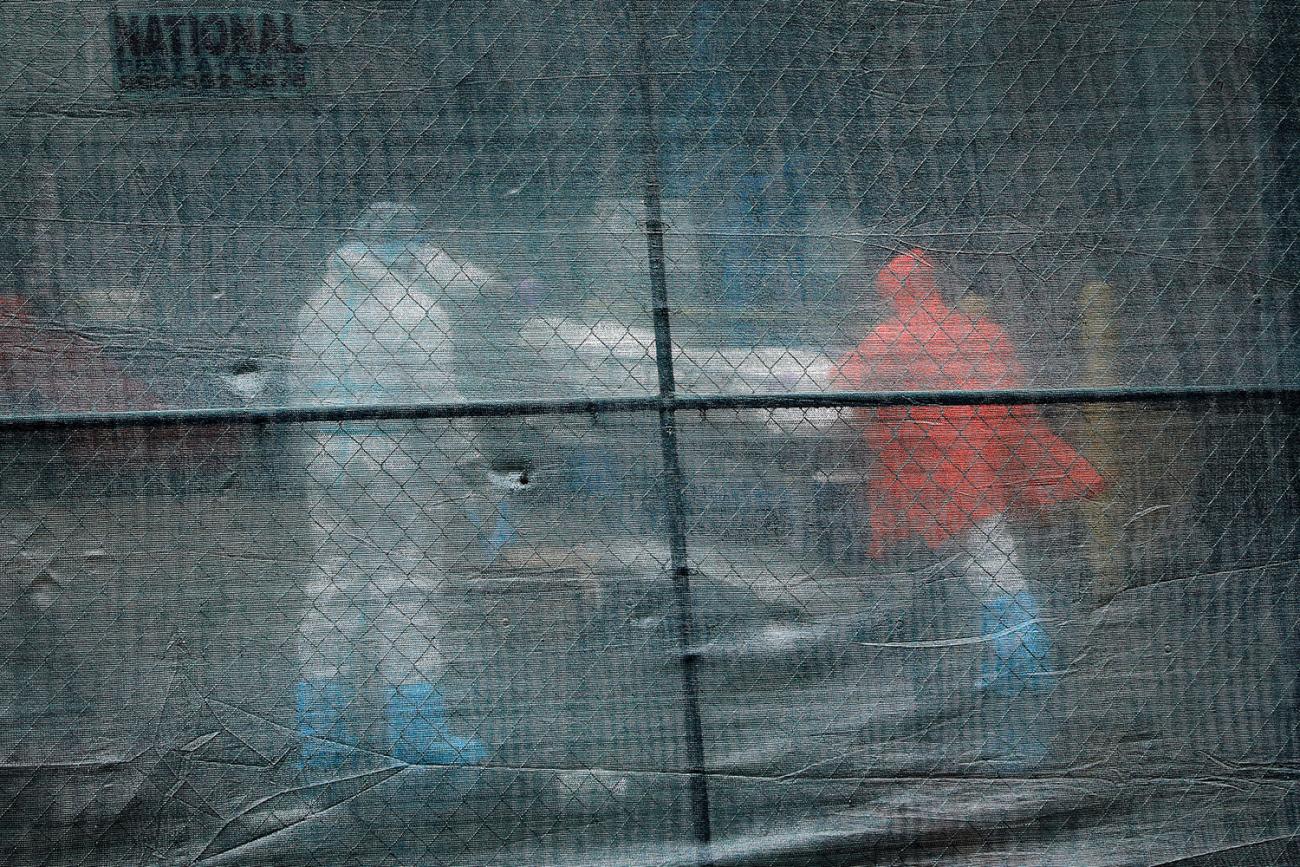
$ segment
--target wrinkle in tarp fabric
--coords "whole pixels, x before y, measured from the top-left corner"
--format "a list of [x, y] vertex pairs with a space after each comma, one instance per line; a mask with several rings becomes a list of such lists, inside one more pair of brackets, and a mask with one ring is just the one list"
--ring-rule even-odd
[[[920, 3], [892, 0], [553, 4], [269, 1], [237, 5], [139, 2], [11, 2], [0, 9], [0, 385], [7, 407], [0, 425], [0, 860], [7, 864], [472, 865], [1287, 865], [1300, 863], [1297, 328], [1295, 19], [1285, 2]], [[1217, 396], [1034, 404], [1032, 389], [1204, 388]], [[87, 413], [218, 410], [210, 419], [85, 426]], [[695, 409], [610, 399], [771, 395], [770, 405]], [[240, 413], [287, 407], [358, 408], [365, 416], [253, 422]], [[928, 405], [916, 392], [1018, 389], [994, 404]], [[424, 403], [497, 408], [387, 419], [381, 407]], [[849, 406], [854, 394], [897, 393], [886, 405]], [[824, 397], [819, 408], [794, 408], [791, 393]], [[566, 400], [561, 413], [514, 402]]]

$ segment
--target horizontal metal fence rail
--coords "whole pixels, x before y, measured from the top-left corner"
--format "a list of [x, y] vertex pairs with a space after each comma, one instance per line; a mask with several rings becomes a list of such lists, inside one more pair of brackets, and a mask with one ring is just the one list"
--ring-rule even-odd
[[719, 394], [539, 400], [514, 400], [457, 402], [373, 403], [337, 406], [218, 407], [156, 410], [0, 415], [0, 432], [76, 430], [178, 425], [293, 424], [316, 422], [374, 421], [631, 413], [670, 410], [688, 411], [863, 408], [913, 406], [1113, 404], [1274, 401], [1289, 404], [1300, 402], [1300, 385], [1247, 387], [1231, 386], [1052, 388], [920, 391], [795, 392], [762, 394]]

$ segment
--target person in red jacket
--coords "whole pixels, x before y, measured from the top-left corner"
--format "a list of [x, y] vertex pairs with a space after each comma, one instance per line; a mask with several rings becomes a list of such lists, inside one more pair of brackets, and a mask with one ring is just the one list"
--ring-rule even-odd
[[[1050, 431], [1035, 407], [1019, 405], [889, 407], [859, 412], [864, 437], [878, 456], [878, 467], [870, 487], [871, 556], [882, 557], [897, 543], [918, 539], [937, 552], [954, 556], [959, 570], [983, 604], [982, 634], [990, 644], [980, 686], [1004, 695], [1052, 687], [1051, 641], [1039, 622], [1037, 602], [1027, 587], [1013, 519], [1039, 513], [1055, 505], [1094, 496], [1104, 488], [1100, 475], [1074, 448]], [[936, 286], [933, 264], [922, 250], [913, 250], [891, 259], [877, 275], [876, 288], [895, 311], [834, 365], [834, 386], [843, 390], [975, 390], [1013, 388], [1023, 385], [1024, 375], [1006, 333], [993, 322], [946, 305]]]

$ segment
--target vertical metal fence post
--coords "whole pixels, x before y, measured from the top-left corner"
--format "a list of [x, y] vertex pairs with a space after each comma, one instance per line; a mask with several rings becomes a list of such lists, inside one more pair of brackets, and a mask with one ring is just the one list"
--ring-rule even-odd
[[[680, 651], [692, 826], [696, 842], [701, 849], [701, 864], [712, 865], [708, 774], [705, 765], [703, 732], [699, 701], [698, 664], [686, 540], [683, 482], [673, 407], [665, 405], [659, 408], [659, 429], [664, 473], [665, 503]], [[633, 14], [636, 27], [638, 79], [642, 105], [646, 229], [659, 391], [660, 398], [674, 398], [675, 388], [670, 322], [667, 300], [664, 237], [662, 214], [655, 89], [646, 39], [646, 11], [638, 5]]]

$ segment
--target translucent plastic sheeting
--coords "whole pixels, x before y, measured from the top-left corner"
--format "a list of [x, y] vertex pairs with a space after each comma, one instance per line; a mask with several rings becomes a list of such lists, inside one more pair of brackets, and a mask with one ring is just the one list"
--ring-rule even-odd
[[[449, 486], [406, 475], [402, 493], [370, 478], [331, 488], [368, 498], [345, 512], [287, 458], [317, 439], [291, 427], [268, 439], [182, 436], [192, 462], [166, 473], [162, 442], [108, 469], [76, 454], [67, 440], [25, 436], [6, 466], [5, 793], [11, 863], [689, 863], [693, 857], [677, 616], [654, 474], [642, 472], [655, 430], [643, 420], [608, 429], [545, 415], [515, 427], [511, 438], [531, 451], [526, 483], [462, 493], [434, 510]], [[682, 428], [699, 687], [715, 858], [721, 863], [1116, 863], [1160, 863], [1199, 851], [1238, 850], [1249, 864], [1295, 828], [1295, 545], [1294, 413], [1124, 407], [1105, 419], [1137, 442], [1180, 437], [1187, 448], [1131, 457], [1149, 470], [1086, 508], [1062, 510], [1046, 525], [1010, 521], [1024, 588], [1035, 599], [1046, 661], [998, 673], [995, 646], [1023, 624], [992, 625], [960, 545], [936, 553], [914, 545], [875, 561], [862, 554], [859, 493], [872, 479], [845, 412], [814, 437], [762, 418], [715, 412]], [[443, 693], [450, 733], [483, 751], [475, 764], [411, 754], [421, 735], [410, 714], [394, 730], [393, 685], [431, 682]], [[343, 690], [335, 729], [304, 738], [302, 684], [316, 677]], [[428, 540], [416, 564], [404, 564], [402, 541], [383, 552], [359, 551], [357, 534]], [[1231, 475], [1173, 472], [1224, 450], [1252, 456]], [[1083, 440], [1098, 422], [1068, 410], [1054, 420]], [[419, 426], [405, 441], [436, 451], [434, 435]], [[407, 496], [426, 506], [382, 519]], [[384, 425], [349, 434], [373, 445]], [[368, 519], [345, 535], [348, 514]]]
[[0, 11], [0, 384], [8, 408], [0, 422], [0, 860], [16, 864], [588, 865], [1297, 864], [1297, 329], [1295, 25], [1286, 3], [582, 3], [268, 2], [232, 7], [141, 0], [135, 3], [13, 2]]
[[[1284, 4], [1042, 4], [975, 3], [948, 10], [910, 2], [598, 4], [497, 3], [475, 8], [419, 3], [273, 3], [223, 10], [143, 2], [14, 4], [3, 12], [6, 49], [0, 68], [6, 196], [3, 270], [35, 328], [68, 328], [93, 338], [170, 405], [281, 401], [291, 318], [323, 281], [353, 222], [378, 201], [415, 205], [427, 231], [408, 256], [439, 286], [475, 396], [652, 392], [647, 249], [644, 177], [654, 161], [667, 234], [665, 266], [685, 389], [709, 392], [821, 388], [814, 356], [843, 352], [886, 310], [869, 287], [878, 265], [907, 244], [930, 249], [951, 297], [988, 306], [1015, 338], [1031, 382], [1043, 385], [1283, 382], [1294, 367], [1293, 202], [1291, 23]], [[58, 406], [57, 385], [21, 377], [14, 397]], [[77, 355], [73, 347], [44, 346], [41, 357]], [[194, 78], [200, 61], [216, 78]], [[595, 368], [575, 381], [572, 365]]]

